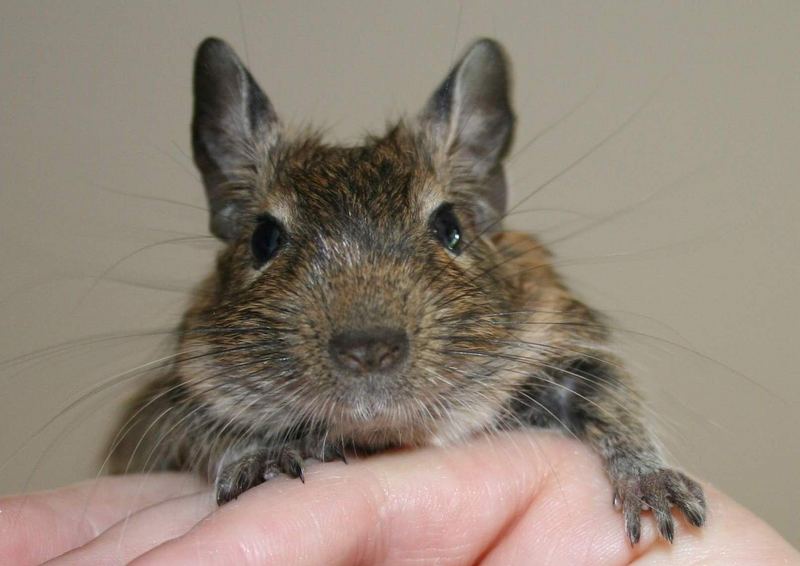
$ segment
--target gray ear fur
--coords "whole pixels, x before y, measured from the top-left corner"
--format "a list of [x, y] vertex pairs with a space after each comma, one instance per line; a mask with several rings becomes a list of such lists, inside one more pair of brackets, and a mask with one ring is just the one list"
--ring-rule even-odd
[[443, 154], [456, 175], [469, 177], [484, 187], [483, 198], [496, 213], [503, 213], [506, 207], [507, 191], [502, 165], [502, 160], [511, 142], [514, 124], [514, 117], [509, 98], [510, 77], [509, 64], [501, 46], [492, 39], [480, 39], [472, 44], [429, 100], [420, 115], [420, 119], [430, 138], [436, 153]]
[[270, 148], [276, 143], [278, 132], [278, 119], [270, 102], [230, 46], [220, 39], [208, 38], [201, 43], [197, 50], [194, 69], [194, 113], [192, 125], [192, 144], [195, 163], [201, 172], [211, 213], [210, 224], [212, 233], [224, 240], [232, 240], [237, 234], [243, 199], [242, 193], [235, 190], [237, 183], [252, 176]]

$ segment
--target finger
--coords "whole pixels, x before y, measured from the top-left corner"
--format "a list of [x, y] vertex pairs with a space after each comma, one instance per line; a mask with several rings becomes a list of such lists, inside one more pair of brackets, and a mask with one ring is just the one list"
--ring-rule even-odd
[[38, 564], [83, 544], [130, 513], [171, 497], [198, 491], [204, 485], [200, 480], [185, 474], [158, 474], [148, 475], [106, 477], [55, 490], [0, 498], [0, 564], [13, 564], [17, 565]]
[[160, 544], [183, 534], [204, 517], [216, 508], [211, 491], [173, 499], [148, 507], [120, 521], [86, 544], [48, 562], [47, 566], [79, 566], [90, 564], [97, 566], [111, 566], [128, 564], [131, 560]]
[[[699, 564], [715, 566], [788, 565], [800, 565], [800, 554], [763, 521], [744, 508], [709, 486], [705, 486], [707, 503], [709, 508], [708, 520], [702, 530], [689, 526], [684, 521], [677, 521], [675, 545], [660, 541], [651, 545], [648, 552], [634, 563], [638, 566], [671, 566], [675, 564]], [[686, 536], [689, 530], [697, 536]]]
[[[800, 564], [800, 555], [764, 522], [719, 492], [706, 486], [707, 500], [710, 504], [709, 520], [702, 530], [675, 516], [675, 541], [672, 545], [658, 535], [653, 518], [646, 512], [642, 517], [640, 542], [633, 548], [622, 534], [622, 516], [607, 503], [610, 492], [607, 480], [593, 471], [598, 468], [591, 461], [571, 458], [567, 461], [575, 477], [545, 483], [527, 512], [481, 562], [482, 566], [522, 565], [532, 563], [531, 557], [549, 557], [551, 563], [577, 565], [604, 565], [673, 566], [677, 564], [701, 564], [711, 566], [750, 566], [754, 564]], [[557, 472], [550, 477], [555, 480], [563, 474]], [[587, 481], [578, 483], [580, 476]], [[590, 469], [580, 469], [587, 464]]]
[[[582, 446], [575, 444], [570, 451], [564, 451], [551, 461], [552, 467], [547, 478], [526, 510], [482, 558], [481, 566], [498, 566], [521, 565], [536, 563], [605, 566], [628, 564], [658, 540], [655, 531], [646, 523], [641, 530], [639, 542], [633, 547], [626, 534], [626, 518], [612, 503], [612, 488], [597, 458]], [[631, 512], [637, 515], [641, 508], [640, 502]]]
[[[575, 493], [603, 503], [602, 520], [614, 515], [609, 502], [610, 488], [595, 457], [580, 445], [551, 435], [527, 433], [481, 441], [462, 447], [377, 456], [346, 466], [337, 462], [308, 468], [305, 484], [284, 479], [255, 488], [198, 524], [185, 535], [160, 546], [134, 561], [134, 565], [169, 564], [257, 564], [340, 565], [421, 562], [436, 560], [437, 564], [472, 564], [488, 554], [523, 517], [543, 503], [539, 495], [552, 492], [556, 483], [564, 496], [552, 498], [563, 502], [560, 511], [566, 510]], [[559, 556], [564, 547], [577, 554], [587, 549], [585, 541], [562, 536], [555, 554], [542, 537], [557, 520], [564, 533], [594, 522], [596, 517], [583, 515], [581, 501], [571, 510], [542, 523], [530, 536], [540, 538], [540, 554], [525, 555], [525, 564]], [[619, 517], [600, 533], [612, 554], [608, 563], [621, 563], [634, 555], [625, 541]], [[604, 488], [593, 491], [583, 487], [588, 481]], [[588, 507], [590, 516], [600, 504]], [[578, 461], [579, 475], [572, 469]]]

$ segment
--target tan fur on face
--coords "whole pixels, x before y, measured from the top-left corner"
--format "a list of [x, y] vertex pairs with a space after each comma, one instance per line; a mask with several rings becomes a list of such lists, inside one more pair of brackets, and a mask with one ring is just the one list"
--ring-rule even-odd
[[[179, 357], [173, 375], [188, 407], [196, 406], [221, 424], [214, 428], [223, 437], [229, 433], [280, 438], [299, 426], [324, 429], [331, 435], [368, 448], [400, 444], [448, 444], [490, 428], [509, 410], [510, 401], [536, 366], [564, 356], [562, 350], [591, 337], [559, 323], [567, 313], [588, 321], [592, 314], [569, 294], [549, 265], [549, 253], [528, 235], [512, 233], [483, 234], [478, 228], [470, 188], [459, 184], [430, 160], [422, 137], [401, 124], [382, 138], [369, 138], [362, 147], [328, 147], [313, 137], [284, 143], [250, 193], [245, 221], [252, 227], [263, 214], [271, 214], [286, 228], [289, 242], [267, 265], [254, 267], [249, 248], [250, 227], [219, 255], [217, 271], [200, 287], [183, 323]], [[410, 339], [410, 358], [402, 372], [390, 378], [353, 378], [336, 373], [326, 349], [331, 336], [341, 330], [390, 325], [405, 329]], [[461, 255], [451, 255], [430, 235], [429, 216], [444, 202], [454, 203], [467, 243]], [[545, 350], [522, 346], [525, 342], [549, 345]]]

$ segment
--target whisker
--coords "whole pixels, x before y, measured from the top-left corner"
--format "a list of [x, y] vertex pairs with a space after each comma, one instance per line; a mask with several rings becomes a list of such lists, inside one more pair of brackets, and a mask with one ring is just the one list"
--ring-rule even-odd
[[78, 305], [83, 304], [87, 298], [106, 277], [110, 273], [126, 261], [136, 256], [141, 253], [157, 247], [193, 241], [216, 241], [213, 236], [187, 236], [183, 237], [179, 237], [148, 244], [130, 252], [125, 254], [107, 267], [98, 275], [93, 277], [94, 281], [87, 291], [84, 292], [77, 302]]

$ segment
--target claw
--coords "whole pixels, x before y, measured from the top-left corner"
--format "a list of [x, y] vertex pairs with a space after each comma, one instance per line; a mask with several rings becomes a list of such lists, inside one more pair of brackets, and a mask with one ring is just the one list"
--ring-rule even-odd
[[634, 545], [639, 542], [641, 533], [641, 521], [640, 517], [641, 509], [641, 504], [635, 496], [628, 496], [623, 502], [623, 510], [627, 534], [632, 545]]
[[628, 537], [632, 544], [637, 544], [641, 535], [641, 511], [649, 510], [653, 513], [659, 533], [666, 540], [672, 543], [675, 535], [675, 521], [670, 510], [674, 506], [679, 508], [690, 524], [700, 526], [704, 523], [706, 505], [701, 486], [680, 472], [668, 469], [661, 469], [647, 473], [624, 478], [617, 484], [614, 503], [616, 507], [621, 502]]
[[661, 510], [662, 511], [655, 511], [657, 525], [659, 532], [663, 538], [672, 543], [674, 539], [675, 527], [673, 518], [669, 512]]
[[292, 449], [286, 449], [286, 448], [281, 451], [280, 460], [279, 458], [281, 470], [288, 475], [295, 478], [300, 478], [303, 483], [305, 483], [303, 465], [303, 461], [299, 453]]

